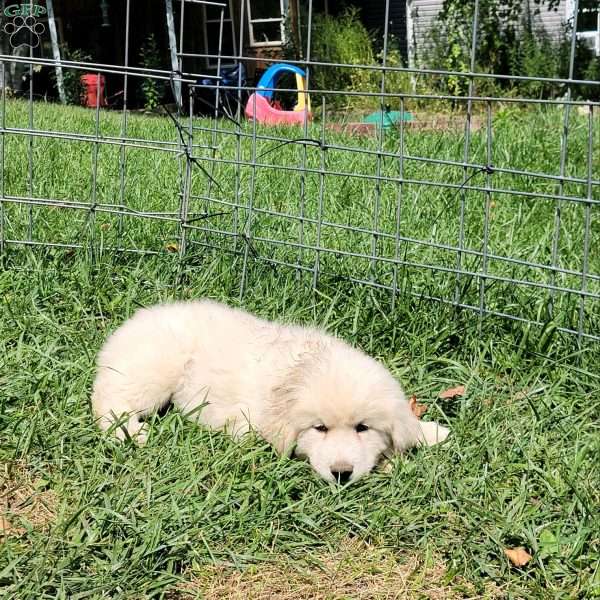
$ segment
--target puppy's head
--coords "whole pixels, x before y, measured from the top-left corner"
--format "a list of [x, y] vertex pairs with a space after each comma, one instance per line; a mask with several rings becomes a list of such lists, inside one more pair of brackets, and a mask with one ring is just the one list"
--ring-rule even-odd
[[303, 356], [273, 391], [273, 405], [278, 416], [279, 435], [270, 436], [279, 450], [284, 451], [295, 444], [295, 455], [308, 460], [317, 473], [328, 480], [344, 483], [355, 480], [372, 470], [384, 453], [403, 450], [418, 443], [421, 436], [419, 422], [410, 410], [400, 386], [386, 369], [373, 359], [337, 340], [328, 341], [323, 344], [318, 344]]

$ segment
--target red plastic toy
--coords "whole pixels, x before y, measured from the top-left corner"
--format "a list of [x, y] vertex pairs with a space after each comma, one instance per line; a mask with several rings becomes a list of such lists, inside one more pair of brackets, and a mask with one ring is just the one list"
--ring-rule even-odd
[[87, 107], [94, 108], [98, 105], [101, 106], [106, 106], [107, 104], [105, 93], [105, 85], [106, 83], [104, 75], [100, 74], [84, 74], [80, 79], [85, 91], [82, 100], [82, 104]]

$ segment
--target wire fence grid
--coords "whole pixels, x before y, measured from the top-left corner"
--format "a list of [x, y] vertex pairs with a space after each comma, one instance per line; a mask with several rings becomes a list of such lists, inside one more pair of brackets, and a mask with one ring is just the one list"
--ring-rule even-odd
[[[499, 75], [477, 72], [479, 1], [475, 0], [469, 71], [461, 72], [388, 65], [390, 0], [386, 0], [381, 62], [375, 65], [327, 64], [311, 54], [313, 3], [308, 1], [304, 59], [290, 62], [303, 68], [314, 117], [297, 127], [267, 127], [244, 117], [244, 102], [258, 88], [244, 81], [241, 71], [236, 85], [225, 85], [220, 75], [222, 65], [278, 62], [248, 53], [247, 28], [239, 27], [236, 55], [221, 52], [228, 3], [184, 0], [165, 16], [175, 40], [172, 69], [149, 69], [130, 66], [131, 1], [126, 0], [125, 55], [120, 65], [34, 57], [31, 46], [28, 55], [0, 55], [2, 83], [10, 69], [28, 68], [29, 92], [23, 100], [12, 99], [4, 82], [0, 104], [0, 252], [16, 247], [97, 248], [148, 254], [170, 252], [180, 261], [191, 254], [216, 251], [233, 255], [241, 264], [241, 294], [248, 287], [250, 262], [255, 261], [304, 273], [315, 288], [324, 279], [340, 279], [390, 292], [392, 302], [407, 294], [471, 310], [480, 316], [493, 315], [575, 335], [580, 339], [600, 340], [600, 226], [598, 222], [600, 159], [597, 138], [599, 103], [574, 99], [572, 91], [576, 85], [599, 86], [599, 81], [574, 79], [575, 30], [570, 52], [569, 77], [562, 79]], [[122, 110], [104, 110], [99, 78], [95, 108], [79, 109], [78, 118], [57, 118], [33, 95], [36, 69], [43, 66], [79, 73], [111, 74], [122, 78]], [[361, 127], [331, 105], [350, 95], [371, 99], [384, 115], [392, 103], [402, 114], [409, 108], [418, 114], [415, 122], [401, 119], [395, 127]], [[564, 84], [565, 95], [558, 99], [478, 95], [478, 82], [492, 79]], [[214, 54], [191, 52], [187, 46], [185, 16], [204, 7], [217, 12], [219, 51]], [[127, 105], [132, 86], [150, 80], [170, 87], [174, 101], [162, 116], [136, 116]], [[311, 76], [316, 68], [378, 74], [378, 90], [351, 91], [312, 87]], [[466, 95], [424, 93], [409, 89], [389, 89], [398, 74], [411, 78], [455, 77], [468, 82]], [[188, 67], [201, 60], [216, 65], [216, 71], [200, 72]], [[455, 107], [452, 118], [435, 115], [442, 101]], [[248, 4], [243, 0], [236, 9], [243, 24]], [[420, 111], [439, 127], [421, 127]], [[228, 111], [218, 110], [226, 96], [235, 105]], [[200, 93], [209, 90], [214, 101], [207, 103]], [[279, 86], [278, 93], [296, 93], [296, 89]]]

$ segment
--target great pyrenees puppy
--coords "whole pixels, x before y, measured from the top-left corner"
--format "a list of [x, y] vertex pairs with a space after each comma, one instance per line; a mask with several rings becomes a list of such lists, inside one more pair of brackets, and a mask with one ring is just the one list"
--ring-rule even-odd
[[315, 328], [280, 324], [260, 319], [244, 311], [208, 300], [159, 305], [139, 310], [110, 336], [99, 353], [91, 407], [105, 431], [118, 422], [114, 430], [119, 438], [130, 436], [142, 444], [147, 434], [144, 418], [170, 402], [199, 423], [239, 436], [253, 429], [282, 453], [294, 450], [295, 456], [307, 459], [317, 473], [326, 479], [343, 483], [354, 480], [371, 471], [381, 457], [422, 443], [430, 445], [444, 440], [450, 432], [436, 423], [419, 421], [412, 412], [400, 386], [382, 364], [346, 343]]

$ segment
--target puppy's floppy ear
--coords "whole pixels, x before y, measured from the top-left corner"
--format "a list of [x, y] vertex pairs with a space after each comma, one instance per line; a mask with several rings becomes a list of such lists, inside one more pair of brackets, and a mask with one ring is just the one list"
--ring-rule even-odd
[[279, 453], [291, 455], [301, 428], [299, 423], [296, 409], [302, 392], [304, 391], [311, 374], [319, 366], [325, 364], [326, 356], [326, 346], [318, 340], [307, 340], [304, 345], [301, 352], [293, 358], [289, 367], [282, 375], [278, 384], [272, 388], [269, 400], [269, 406], [265, 414], [265, 421], [263, 429], [263, 435], [275, 448]]
[[398, 409], [391, 425], [390, 435], [391, 435], [393, 451], [396, 453], [402, 452], [418, 444], [421, 438], [421, 431], [419, 421], [407, 405], [401, 405]]
[[275, 428], [271, 429], [264, 433], [266, 439], [275, 449], [278, 453], [290, 457], [293, 453], [298, 433], [289, 423], [282, 423], [279, 429]]
[[266, 412], [266, 421], [262, 429], [262, 434], [268, 442], [272, 444], [278, 453], [287, 455], [291, 455], [299, 432], [297, 428], [293, 425], [290, 410], [294, 402], [294, 386], [282, 384], [275, 387], [271, 390], [270, 406]]

